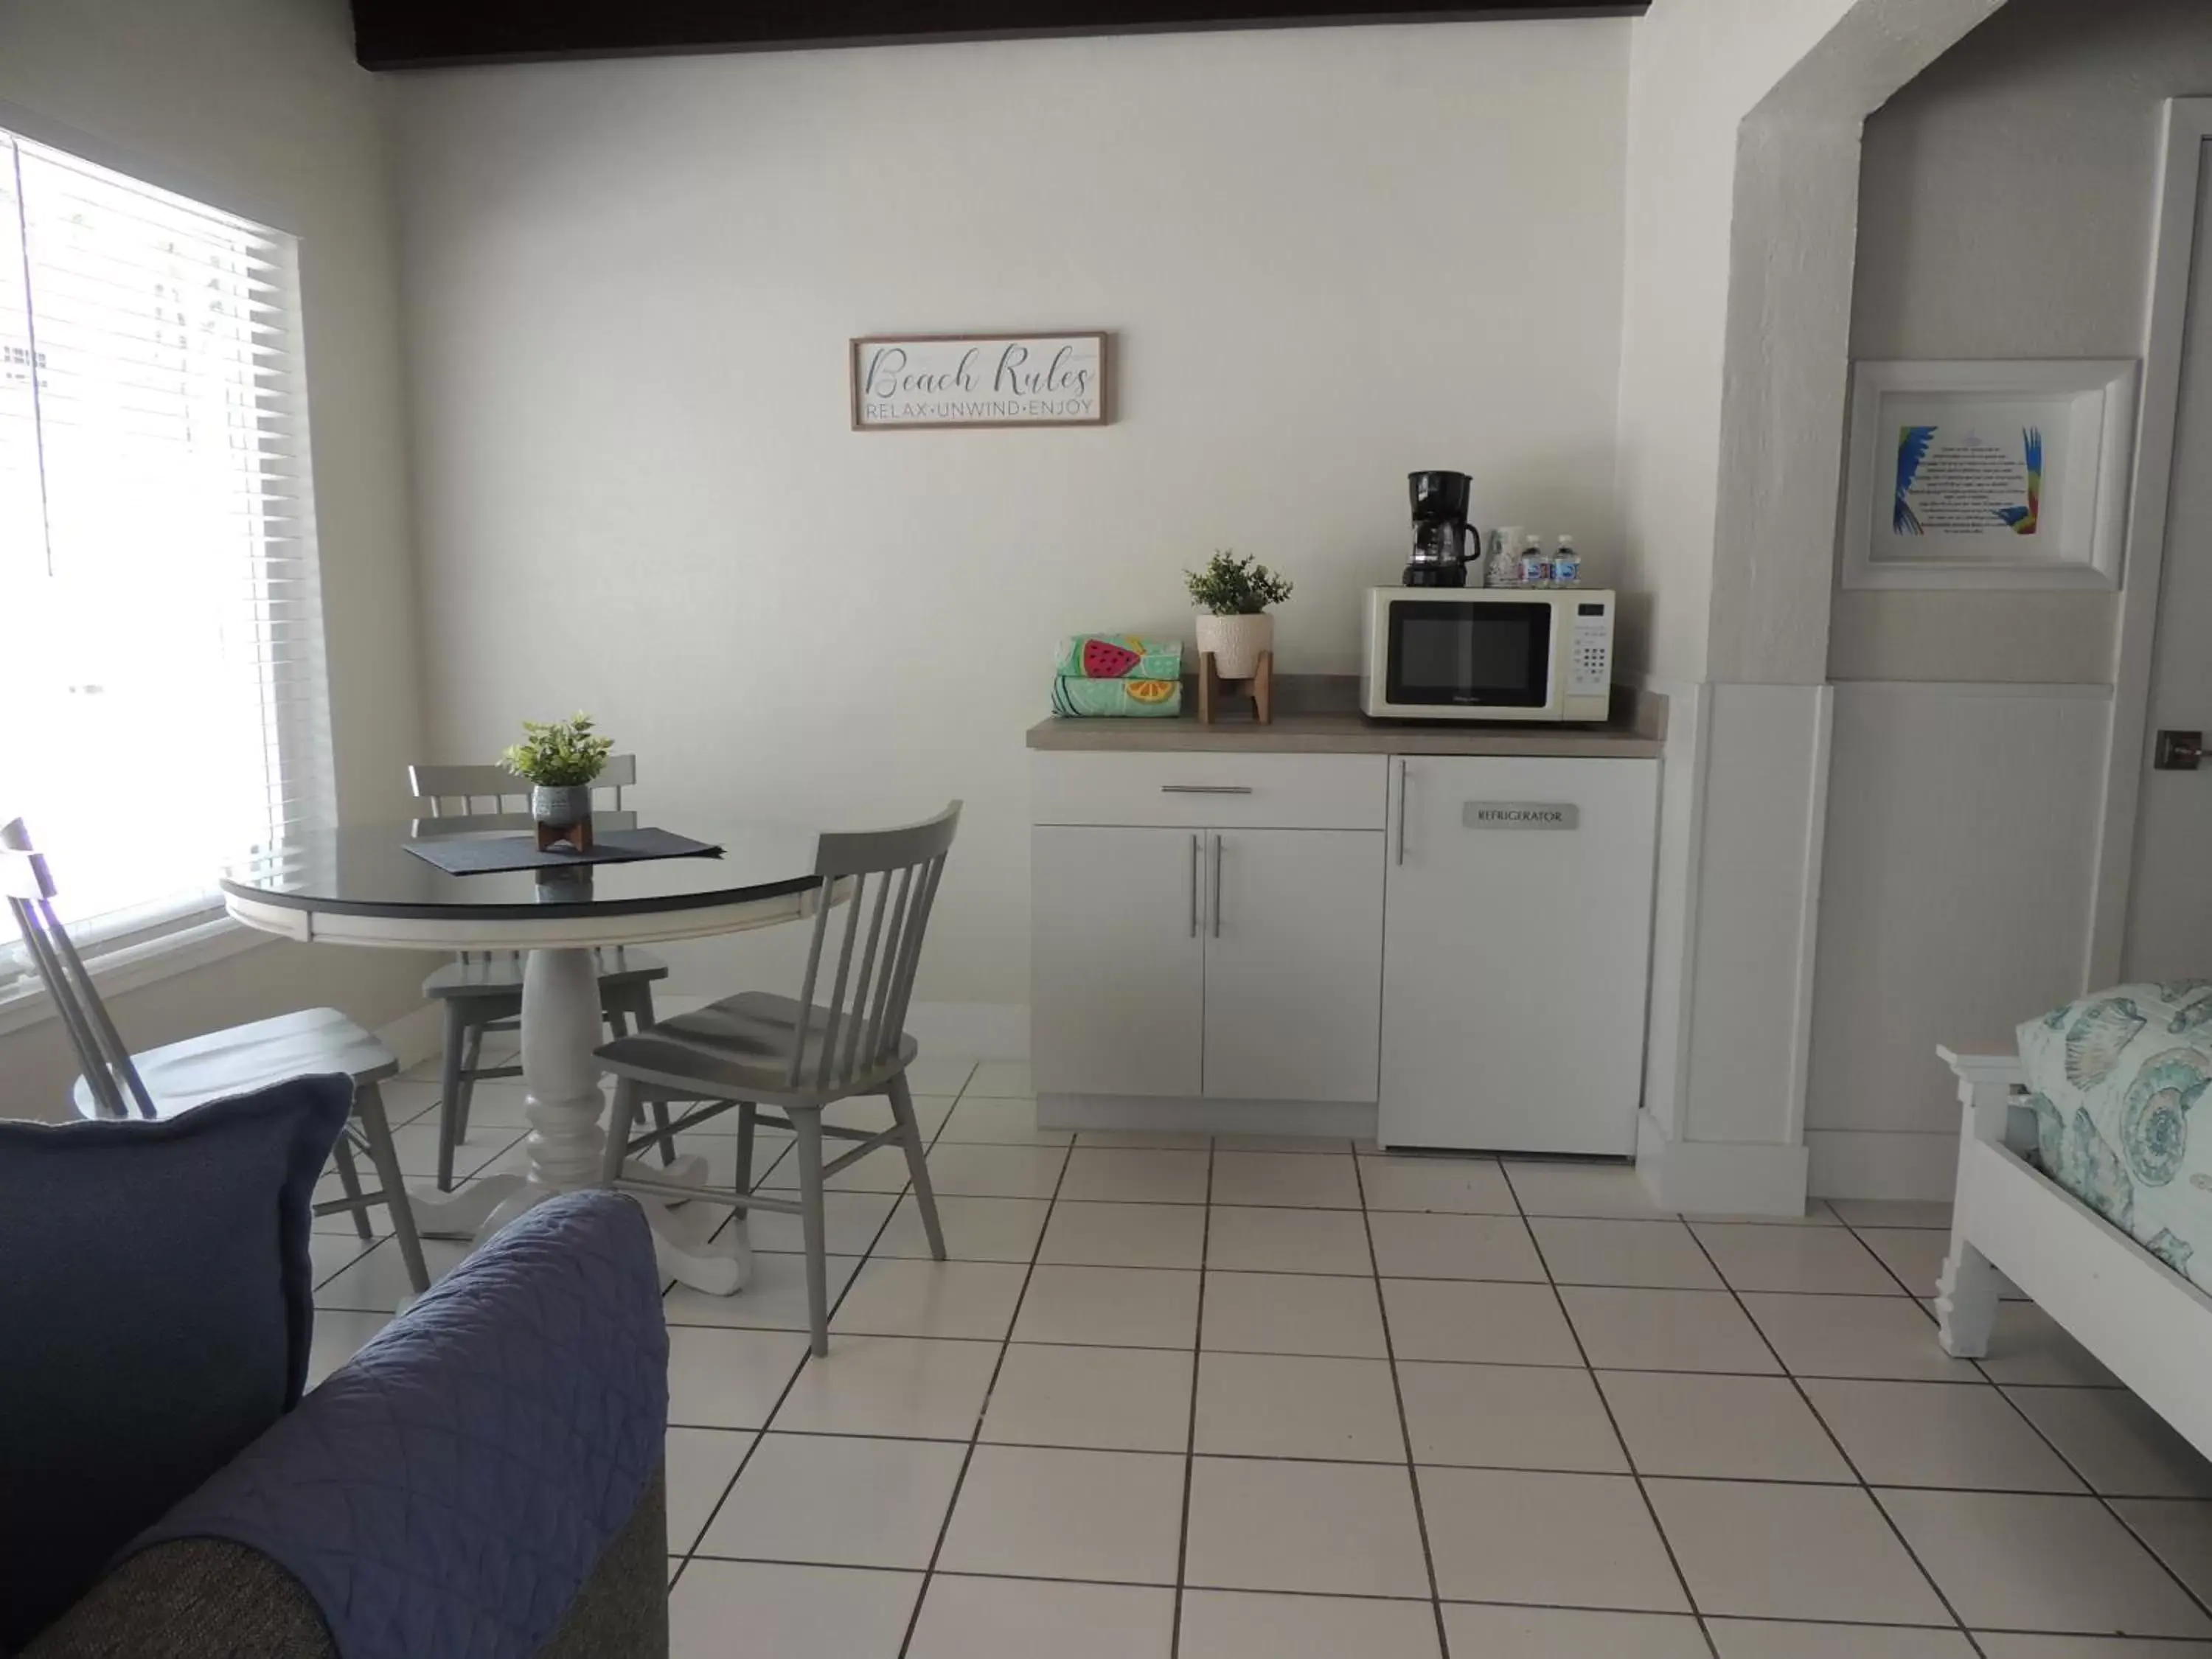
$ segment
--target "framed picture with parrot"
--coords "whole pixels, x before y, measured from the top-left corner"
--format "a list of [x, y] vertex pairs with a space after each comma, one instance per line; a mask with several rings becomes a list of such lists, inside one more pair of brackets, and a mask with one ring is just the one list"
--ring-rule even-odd
[[1853, 366], [1841, 581], [1845, 588], [2117, 588], [2119, 580], [2138, 370], [2136, 360], [1859, 362]]

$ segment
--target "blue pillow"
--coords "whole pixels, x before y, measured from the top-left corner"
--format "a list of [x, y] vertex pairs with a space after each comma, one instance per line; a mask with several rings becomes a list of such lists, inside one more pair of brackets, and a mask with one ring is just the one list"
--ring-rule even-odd
[[116, 1551], [263, 1433], [304, 1391], [313, 1315], [309, 1246], [313, 1188], [351, 1108], [352, 1080], [335, 1075], [295, 1079], [252, 1094], [206, 1103], [166, 1121], [0, 1122], [0, 1653], [12, 1650], [82, 1595]]

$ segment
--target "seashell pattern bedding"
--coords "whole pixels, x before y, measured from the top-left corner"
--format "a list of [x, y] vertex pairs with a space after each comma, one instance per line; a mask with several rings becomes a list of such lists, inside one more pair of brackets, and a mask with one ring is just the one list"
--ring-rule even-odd
[[2201, 1288], [2212, 1291], [2212, 979], [2127, 984], [2084, 998], [2019, 1027], [2018, 1042], [2038, 1126], [2038, 1161], [2047, 1175]]

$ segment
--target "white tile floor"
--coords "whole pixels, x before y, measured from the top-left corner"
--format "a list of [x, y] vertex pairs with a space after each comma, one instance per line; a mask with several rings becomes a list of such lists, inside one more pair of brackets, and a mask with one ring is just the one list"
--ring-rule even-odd
[[[1036, 1132], [1025, 1065], [930, 1060], [917, 1079], [952, 1261], [931, 1262], [895, 1156], [866, 1160], [831, 1200], [833, 1352], [807, 1356], [796, 1224], [761, 1218], [757, 1283], [731, 1300], [671, 1291], [670, 1543], [675, 1659], [2212, 1659], [2212, 1470], [2028, 1303], [2007, 1304], [1989, 1360], [1948, 1359], [1926, 1305], [1948, 1220], [1943, 1206], [1836, 1203], [1794, 1224], [1667, 1217], [1619, 1167], [1381, 1156], [1338, 1142], [1254, 1144]], [[318, 1224], [319, 1376], [379, 1330], [405, 1291], [389, 1241], [363, 1244], [342, 1216]], [[522, 1123], [515, 1085], [483, 1090], [466, 1168], [518, 1159]], [[431, 1110], [431, 1090], [392, 1085], [395, 1117]], [[726, 1117], [690, 1138], [713, 1158], [732, 1156]], [[434, 1118], [415, 1118], [402, 1154], [422, 1168]]]

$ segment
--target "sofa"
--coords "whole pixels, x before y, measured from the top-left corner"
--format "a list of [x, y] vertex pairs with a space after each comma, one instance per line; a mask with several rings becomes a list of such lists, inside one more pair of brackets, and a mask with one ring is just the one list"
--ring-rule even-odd
[[[665, 1495], [666, 1341], [650, 1232], [633, 1200], [592, 1191], [548, 1200], [476, 1252], [316, 1389], [301, 1394], [305, 1359], [298, 1353], [289, 1404], [158, 1516], [84, 1556], [97, 1575], [82, 1592], [52, 1560], [15, 1589], [75, 1597], [29, 1638], [18, 1659], [659, 1659], [668, 1652]], [[86, 1490], [100, 1491], [98, 1443], [82, 1438], [65, 1460], [23, 1439], [15, 1443], [17, 1537], [24, 1536], [22, 1469], [41, 1455], [57, 1528], [81, 1528], [85, 1503], [58, 1470], [83, 1468]], [[143, 1449], [162, 1420], [190, 1423], [194, 1391], [164, 1391], [143, 1359], [128, 1377], [149, 1409], [112, 1415], [117, 1436]], [[0, 1152], [16, 1179], [49, 1143], [18, 1133]], [[83, 1343], [57, 1340], [42, 1357], [52, 1363], [85, 1351]], [[174, 1160], [183, 1155], [141, 1138], [130, 1149]], [[0, 1612], [9, 1588], [0, 1564]]]

